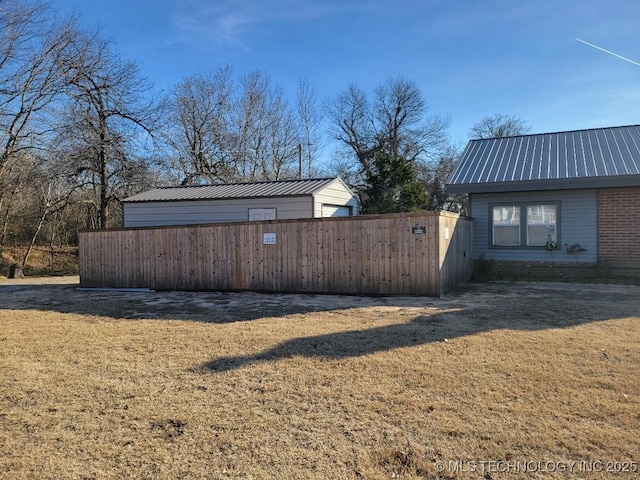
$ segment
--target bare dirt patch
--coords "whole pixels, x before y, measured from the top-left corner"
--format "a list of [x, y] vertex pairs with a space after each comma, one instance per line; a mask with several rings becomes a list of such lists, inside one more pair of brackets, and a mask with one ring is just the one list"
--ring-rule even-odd
[[367, 297], [206, 292], [130, 292], [77, 290], [77, 277], [57, 278], [58, 284], [43, 284], [41, 280], [0, 280], [0, 478], [636, 478], [640, 451], [640, 348], [640, 288], [631, 286], [552, 284], [472, 284], [442, 298], [414, 297]]

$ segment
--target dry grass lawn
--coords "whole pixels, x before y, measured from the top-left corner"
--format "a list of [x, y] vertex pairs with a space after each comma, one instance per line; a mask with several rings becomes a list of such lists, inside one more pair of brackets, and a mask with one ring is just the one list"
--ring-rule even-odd
[[85, 292], [69, 286], [14, 285], [5, 280], [0, 292], [0, 478], [75, 479], [146, 478], [150, 479], [233, 478], [259, 479], [520, 478], [637, 478], [640, 458], [640, 286], [536, 284], [475, 284], [442, 298], [368, 298], [329, 296], [187, 293]]

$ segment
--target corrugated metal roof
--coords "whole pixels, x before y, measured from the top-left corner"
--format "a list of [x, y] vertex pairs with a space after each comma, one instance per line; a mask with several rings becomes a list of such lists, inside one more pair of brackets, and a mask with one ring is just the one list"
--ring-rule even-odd
[[452, 193], [463, 192], [467, 193], [568, 188], [589, 188], [640, 185], [640, 125], [626, 126], [475, 140], [469, 142], [447, 184], [447, 190]]
[[123, 202], [175, 201], [244, 198], [282, 197], [287, 196], [305, 196], [313, 194], [336, 180], [341, 181], [337, 178], [322, 178], [318, 179], [308, 179], [273, 181], [266, 181], [209, 185], [166, 187], [156, 188], [124, 199]]

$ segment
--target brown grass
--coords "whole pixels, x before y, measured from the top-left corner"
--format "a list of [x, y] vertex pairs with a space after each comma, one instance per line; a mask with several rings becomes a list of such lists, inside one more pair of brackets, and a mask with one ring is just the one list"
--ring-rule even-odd
[[[272, 298], [233, 293], [223, 298], [240, 302], [233, 311], [222, 302], [203, 309], [190, 302], [222, 298], [204, 294], [124, 294], [59, 290], [65, 297], [47, 306], [23, 304], [0, 310], [0, 478], [217, 478], [383, 479], [396, 478], [636, 478], [640, 451], [640, 317], [640, 288], [627, 286], [490, 284], [476, 285], [442, 299], [375, 299], [350, 309], [346, 297], [276, 296], [283, 309], [293, 303], [326, 302], [326, 308], [309, 307], [307, 312], [281, 315], [273, 302], [261, 315], [251, 317], [249, 301]], [[181, 313], [153, 313], [154, 319], [125, 319], [108, 302], [129, 302], [148, 312], [150, 299], [177, 299], [188, 296]], [[523, 472], [523, 462], [553, 462], [537, 468], [544, 471], [577, 462], [572, 473]], [[594, 461], [613, 462], [612, 469], [629, 469], [629, 473], [581, 472]], [[34, 299], [42, 290], [1, 286], [0, 302], [33, 290]], [[102, 300], [110, 316], [90, 315], [81, 300], [99, 306]], [[464, 464], [465, 472], [455, 472], [450, 462], [512, 462]]]

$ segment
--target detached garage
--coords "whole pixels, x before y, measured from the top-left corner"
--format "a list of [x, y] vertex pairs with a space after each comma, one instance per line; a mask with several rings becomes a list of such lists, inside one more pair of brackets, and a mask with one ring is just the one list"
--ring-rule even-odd
[[122, 200], [123, 220], [123, 228], [179, 225], [187, 225], [234, 222], [352, 216], [358, 214], [358, 200], [353, 191], [339, 178], [322, 178], [316, 179], [283, 180], [212, 185], [168, 187], [153, 189]]

